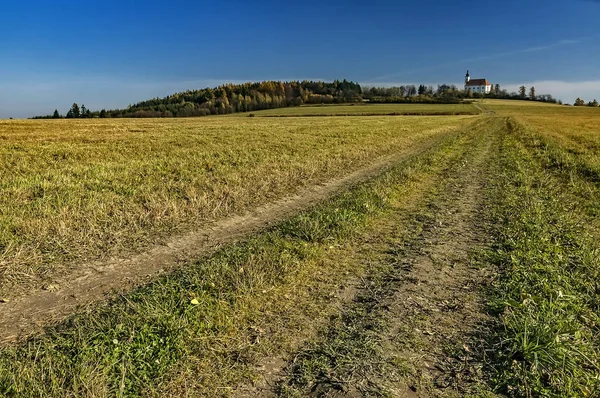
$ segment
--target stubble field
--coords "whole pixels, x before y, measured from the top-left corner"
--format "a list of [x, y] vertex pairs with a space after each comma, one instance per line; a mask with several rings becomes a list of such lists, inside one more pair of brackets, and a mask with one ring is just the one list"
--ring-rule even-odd
[[[484, 100], [477, 105], [487, 113], [458, 116], [389, 116], [388, 105], [381, 105], [382, 116], [324, 116], [350, 114], [346, 107], [316, 107], [307, 118], [216, 117], [188, 120], [131, 120], [62, 122], [4, 122], [0, 124], [1, 173], [0, 252], [0, 315], [7, 317], [15, 307], [26, 306], [28, 295], [45, 298], [44, 283], [67, 284], [70, 275], [113, 256], [128, 256], [204, 226], [296, 194], [321, 187], [387, 159], [367, 180], [350, 180], [317, 202], [307, 202], [292, 213], [203, 255], [186, 259], [167, 273], [149, 275], [146, 282], [85, 304], [65, 319], [38, 320], [47, 327], [41, 331], [22, 318], [21, 336], [5, 341], [0, 349], [0, 395], [11, 396], [478, 396], [596, 396], [600, 388], [600, 295], [600, 109], [584, 109], [515, 101]], [[310, 107], [267, 113], [292, 115]]]

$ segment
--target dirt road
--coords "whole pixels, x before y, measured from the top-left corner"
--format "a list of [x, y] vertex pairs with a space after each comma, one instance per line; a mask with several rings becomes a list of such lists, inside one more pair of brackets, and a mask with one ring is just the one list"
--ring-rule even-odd
[[[489, 283], [491, 269], [477, 267], [473, 254], [489, 242], [485, 226], [484, 189], [489, 178], [487, 166], [498, 142], [491, 128], [476, 138], [462, 159], [442, 175], [437, 187], [424, 199], [421, 208], [408, 217], [400, 210], [389, 214], [360, 242], [362, 261], [371, 263], [372, 272], [340, 315], [327, 326], [318, 339], [290, 355], [287, 364], [266, 359], [265, 363], [276, 363], [253, 388], [240, 388], [238, 396], [389, 396], [405, 397], [460, 396], [485, 389], [482, 374], [481, 349], [477, 337], [489, 320], [485, 312], [482, 288]], [[405, 225], [411, 225], [412, 233], [406, 231]]]
[[445, 135], [439, 135], [399, 154], [375, 160], [370, 166], [329, 182], [308, 188], [293, 197], [287, 197], [265, 206], [260, 207], [245, 215], [228, 218], [183, 236], [174, 237], [165, 245], [157, 246], [142, 254], [129, 258], [77, 267], [78, 270], [67, 278], [53, 281], [45, 290], [34, 291], [8, 302], [0, 303], [0, 343], [7, 344], [40, 332], [44, 326], [59, 322], [72, 313], [92, 306], [100, 300], [105, 300], [115, 293], [125, 291], [147, 282], [156, 276], [179, 267], [184, 267], [186, 263], [210, 254], [217, 248], [240, 239], [324, 200], [346, 189], [350, 186], [361, 182], [381, 173], [392, 166], [432, 149], [443, 139]]

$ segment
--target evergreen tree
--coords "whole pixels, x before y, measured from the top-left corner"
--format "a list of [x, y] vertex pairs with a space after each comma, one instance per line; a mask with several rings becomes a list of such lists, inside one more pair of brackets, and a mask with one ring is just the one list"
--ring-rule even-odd
[[60, 117], [60, 115], [57, 109], [55, 109], [55, 110], [52, 117], [54, 119], [59, 119]]
[[73, 103], [73, 104], [70, 110], [71, 116], [73, 118], [80, 118], [81, 116], [80, 108], [79, 107], [77, 103]]

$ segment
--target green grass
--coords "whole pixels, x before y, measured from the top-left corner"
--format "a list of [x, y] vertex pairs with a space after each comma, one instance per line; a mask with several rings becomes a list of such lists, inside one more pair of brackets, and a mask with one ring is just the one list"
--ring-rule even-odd
[[[74, 316], [70, 321], [20, 346], [1, 349], [0, 354], [0, 396], [141, 395], [173, 396], [184, 395], [227, 395], [229, 387], [252, 376], [252, 367], [257, 355], [273, 355], [281, 352], [282, 339], [290, 338], [288, 331], [305, 328], [305, 323], [325, 319], [335, 311], [329, 304], [332, 286], [350, 275], [360, 275], [364, 270], [351, 262], [340, 261], [340, 253], [335, 248], [351, 243], [352, 237], [363, 229], [370, 219], [383, 216], [392, 195], [419, 195], [419, 185], [424, 181], [435, 181], [436, 172], [464, 147], [464, 139], [452, 134], [438, 148], [402, 164], [381, 176], [247, 241], [223, 249], [215, 255], [87, 313]], [[262, 328], [272, 330], [268, 335], [261, 332]]]
[[497, 161], [498, 179], [490, 191], [493, 199], [492, 216], [495, 226], [492, 232], [497, 240], [495, 249], [489, 253], [490, 258], [499, 268], [501, 272], [494, 288], [496, 296], [493, 305], [503, 327], [499, 330], [493, 351], [499, 354], [491, 365], [494, 370], [498, 389], [511, 396], [594, 396], [600, 388], [600, 346], [598, 336], [600, 329], [599, 307], [600, 253], [597, 239], [586, 230], [586, 198], [574, 199], [564, 182], [557, 178], [543, 157], [545, 149], [539, 146], [539, 139], [531, 135], [514, 120], [509, 120], [508, 132], [503, 138], [503, 146]]
[[[311, 105], [296, 107], [274, 109], [252, 112], [252, 114], [258, 117], [291, 117], [332, 116], [367, 116], [390, 115], [476, 115], [480, 113], [478, 109], [471, 104], [372, 104], [362, 103], [364, 104], [324, 105]], [[231, 115], [230, 117], [241, 117], [248, 116], [248, 113]]]
[[[306, 344], [294, 354], [292, 363], [288, 365], [286, 374], [277, 384], [277, 395], [284, 397], [326, 396], [365, 396], [388, 397], [404, 396], [410, 387], [416, 390], [418, 396], [447, 396], [494, 397], [482, 376], [478, 378], [469, 373], [463, 349], [468, 340], [451, 341], [451, 349], [444, 349], [445, 354], [452, 357], [457, 365], [442, 375], [455, 383], [450, 387], [424, 376], [423, 359], [450, 368], [448, 357], [432, 359], [431, 353], [436, 350], [416, 327], [426, 330], [431, 320], [432, 307], [428, 306], [432, 297], [426, 298], [406, 285], [413, 276], [410, 264], [426, 251], [432, 240], [442, 240], [453, 237], [439, 232], [442, 221], [445, 226], [449, 215], [456, 211], [456, 202], [461, 200], [460, 196], [466, 183], [459, 171], [472, 162], [477, 151], [486, 145], [485, 141], [493, 138], [492, 133], [481, 131], [487, 128], [497, 129], [500, 123], [487, 119], [471, 126], [472, 138], [457, 149], [451, 162], [446, 162], [435, 183], [420, 197], [418, 205], [411, 209], [391, 206], [392, 210], [376, 220], [376, 224], [367, 230], [359, 247], [359, 261], [369, 264], [366, 275], [361, 281], [356, 297], [324, 328], [317, 339]], [[405, 301], [407, 292], [422, 305]], [[406, 308], [402, 315], [392, 308], [397, 306]]]
[[450, 117], [443, 120], [424, 118], [405, 120], [394, 118], [359, 118], [351, 120], [330, 118], [285, 120], [214, 118], [166, 120], [107, 120], [10, 121], [0, 122], [0, 188], [2, 195], [0, 206], [0, 297], [9, 297], [62, 275], [93, 260], [130, 253], [160, 241], [165, 237], [190, 230], [209, 221], [246, 210], [296, 191], [302, 187], [324, 181], [369, 164], [376, 157], [398, 152], [454, 129], [468, 121], [467, 117]]

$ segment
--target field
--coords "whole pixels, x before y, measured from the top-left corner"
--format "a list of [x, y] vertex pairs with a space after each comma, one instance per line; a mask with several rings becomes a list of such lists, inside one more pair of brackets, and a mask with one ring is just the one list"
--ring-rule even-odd
[[[364, 119], [339, 121], [334, 119], [279, 121], [215, 118], [189, 120], [54, 122], [5, 122], [0, 125], [0, 185], [3, 195], [0, 217], [0, 297], [8, 297], [20, 287], [40, 287], [58, 275], [73, 272], [74, 267], [157, 243], [161, 237], [184, 232], [208, 221], [241, 212], [279, 197], [294, 193], [301, 187], [325, 181], [365, 165], [373, 158], [398, 152], [450, 130], [461, 124], [464, 118], [449, 118], [443, 123], [433, 119], [386, 119], [374, 122]], [[60, 264], [72, 263], [68, 268]]]
[[362, 396], [471, 397], [597, 396], [600, 389], [600, 110], [514, 101], [484, 100], [474, 105], [371, 105], [307, 107], [263, 111], [250, 118], [245, 115], [176, 120], [0, 121], [0, 345], [0, 396], [282, 396]]
[[[333, 105], [306, 106], [272, 109], [255, 112], [251, 113], [257, 117], [298, 117], [302, 116], [306, 117], [317, 116], [380, 116], [385, 115], [389, 116], [408, 115], [426, 116], [427, 115], [475, 115], [481, 112], [471, 104], [370, 104], [366, 103], [365, 104]], [[232, 114], [230, 117], [248, 116], [247, 112], [240, 114]]]

